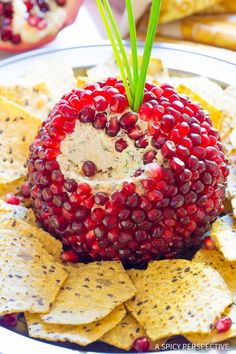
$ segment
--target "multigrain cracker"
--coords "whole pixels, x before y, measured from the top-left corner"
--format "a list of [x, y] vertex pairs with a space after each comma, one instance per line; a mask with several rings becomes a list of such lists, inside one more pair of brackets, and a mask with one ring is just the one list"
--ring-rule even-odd
[[170, 336], [183, 334], [191, 332], [196, 333], [208, 333], [211, 325], [215, 322], [216, 317], [221, 315], [227, 306], [231, 305], [233, 301], [231, 294], [221, 276], [213, 269], [203, 264], [198, 264], [185, 260], [179, 259], [173, 260], [156, 261], [148, 264], [148, 269], [139, 274], [136, 278], [135, 285], [137, 289], [137, 293], [134, 299], [126, 303], [127, 308], [136, 319], [144, 328], [151, 340], [156, 340]]
[[55, 299], [68, 274], [62, 266], [53, 259], [45, 250], [40, 242], [36, 238], [20, 237], [16, 231], [8, 230], [0, 230], [0, 314], [15, 313], [27, 311], [32, 312], [48, 312], [51, 304]]
[[79, 264], [75, 266], [68, 266], [69, 275], [67, 280], [59, 293], [57, 298], [48, 314], [42, 316], [43, 322], [58, 324], [70, 324], [77, 325], [91, 323], [105, 317], [119, 305], [131, 298], [135, 295], [136, 290], [129, 278], [120, 262], [107, 262], [97, 262], [86, 264]]
[[78, 344], [84, 346], [96, 341], [100, 338], [107, 332], [116, 326], [124, 317], [126, 313], [124, 306], [122, 304], [116, 308], [108, 315], [104, 318], [98, 321], [85, 325], [81, 325], [77, 326], [73, 325], [57, 325], [43, 322], [38, 314], [25, 313], [29, 333], [30, 337], [43, 339], [51, 341], [59, 341], [63, 342], [67, 341]]
[[0, 114], [0, 184], [6, 184], [16, 180], [26, 175], [26, 163], [29, 153], [29, 146], [32, 142], [41, 124], [41, 120], [35, 116], [30, 114], [20, 106], [0, 96], [0, 105], [1, 109]]

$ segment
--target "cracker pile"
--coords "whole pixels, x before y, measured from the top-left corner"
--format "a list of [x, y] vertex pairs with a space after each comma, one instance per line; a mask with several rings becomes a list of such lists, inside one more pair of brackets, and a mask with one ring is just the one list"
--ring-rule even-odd
[[[200, 102], [210, 113], [215, 125], [220, 131], [231, 165], [231, 171], [228, 188], [227, 214], [216, 221], [211, 229], [211, 236], [216, 245], [215, 249], [201, 248], [191, 261], [183, 259], [150, 262], [146, 269], [135, 269], [125, 270], [121, 262], [97, 262], [86, 264], [66, 264], [61, 261], [62, 243], [38, 226], [32, 210], [24, 205], [13, 205], [5, 203], [4, 198], [7, 193], [17, 194], [26, 177], [26, 165], [29, 147], [42, 121], [63, 93], [75, 86], [76, 80], [70, 67], [66, 68], [60, 77], [58, 66], [51, 63], [42, 70], [42, 64], [30, 69], [23, 80], [15, 85], [8, 86], [0, 84], [0, 199], [0, 289], [0, 316], [12, 313], [24, 313], [30, 337], [53, 341], [70, 342], [85, 346], [97, 340], [127, 351], [131, 349], [135, 340], [141, 337], [147, 337], [150, 341], [150, 350], [160, 346], [173, 336], [181, 335], [194, 344], [207, 344], [225, 341], [235, 341], [236, 335], [236, 176], [236, 160], [235, 131], [236, 115], [231, 109], [236, 95], [232, 88], [224, 89], [204, 78], [182, 79], [173, 80], [181, 92]], [[232, 328], [220, 334], [216, 328], [216, 322], [225, 317], [232, 319]], [[77, 77], [77, 86], [80, 86], [92, 78]], [[91, 70], [88, 75], [94, 75], [101, 71], [101, 65], [98, 71]], [[167, 70], [161, 66], [161, 71], [165, 73], [165, 81]], [[36, 72], [43, 73], [38, 79]], [[114, 64], [109, 65], [114, 71]]]

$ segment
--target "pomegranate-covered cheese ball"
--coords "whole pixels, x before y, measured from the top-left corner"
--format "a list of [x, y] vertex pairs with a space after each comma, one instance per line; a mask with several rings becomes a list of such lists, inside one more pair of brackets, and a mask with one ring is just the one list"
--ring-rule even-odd
[[75, 89], [66, 95], [56, 105], [43, 125], [31, 147], [28, 167], [30, 192], [34, 210], [38, 220], [46, 230], [62, 240], [66, 250], [77, 260], [86, 258], [92, 260], [121, 260], [126, 263], [134, 264], [156, 259], [176, 257], [194, 245], [200, 243], [202, 235], [211, 228], [212, 223], [222, 211], [225, 194], [225, 184], [228, 173], [227, 162], [223, 152], [219, 134], [213, 126], [208, 113], [198, 104], [181, 95], [172, 87], [166, 84], [158, 86], [146, 82], [143, 102], [140, 106], [138, 112], [133, 112], [128, 103], [123, 82], [114, 78], [109, 78], [103, 81], [88, 85], [83, 89]]

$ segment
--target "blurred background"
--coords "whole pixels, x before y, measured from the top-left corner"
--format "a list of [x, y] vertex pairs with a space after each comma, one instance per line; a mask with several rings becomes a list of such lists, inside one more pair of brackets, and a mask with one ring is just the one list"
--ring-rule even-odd
[[[22, 22], [26, 17], [20, 5], [23, 4], [30, 10], [27, 14], [27, 30], [33, 27], [32, 36], [42, 35], [45, 30], [41, 25], [45, 15], [47, 29], [54, 21], [53, 16], [59, 16], [46, 10], [48, 8], [41, 5], [45, 4], [51, 9], [55, 2], [60, 8], [66, 7], [68, 3], [77, 3], [77, 9], [71, 10], [76, 12], [73, 17], [73, 23], [69, 26], [61, 30], [58, 28], [54, 36], [49, 40], [47, 44], [43, 43], [44, 47], [55, 49], [56, 48], [97, 43], [106, 38], [106, 35], [97, 10], [95, 0], [15, 0], [11, 1], [7, 0], [0, 0], [0, 17], [1, 21], [0, 28], [1, 39], [0, 48], [0, 59], [22, 51], [18, 43], [8, 44], [7, 38], [5, 32], [17, 28], [20, 34]], [[193, 46], [205, 44], [209, 46], [214, 51], [213, 47], [226, 49], [232, 51], [236, 51], [236, 0], [162, 0], [162, 9], [158, 31], [156, 38], [157, 41], [183, 42]], [[151, 0], [133, 0], [139, 40], [143, 40], [145, 37]], [[123, 36], [125, 39], [128, 31], [125, 10], [124, 12], [125, 0], [110, 0], [113, 9]], [[35, 24], [35, 18], [29, 20], [29, 16], [36, 13], [34, 7], [39, 6], [40, 3], [40, 26]], [[11, 42], [15, 41], [15, 37], [19, 40], [19, 35], [11, 37]], [[14, 3], [18, 3], [18, 7], [10, 5]], [[36, 38], [34, 48], [38, 47]], [[9, 11], [10, 6], [12, 6], [11, 15]], [[33, 48], [29, 46], [28, 50]]]

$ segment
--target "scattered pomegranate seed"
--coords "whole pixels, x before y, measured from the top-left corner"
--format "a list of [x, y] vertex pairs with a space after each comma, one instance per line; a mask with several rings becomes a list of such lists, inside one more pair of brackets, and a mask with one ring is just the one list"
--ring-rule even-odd
[[203, 242], [204, 248], [206, 248], [208, 250], [212, 250], [216, 249], [216, 244], [214, 239], [209, 236], [208, 236], [206, 237], [205, 237]]
[[85, 176], [90, 177], [94, 176], [97, 172], [97, 168], [94, 162], [90, 161], [86, 161], [83, 163], [82, 170]]
[[6, 203], [14, 205], [19, 205], [20, 203], [20, 199], [16, 196], [12, 194], [7, 194], [5, 197], [5, 199]]
[[8, 327], [15, 327], [17, 324], [17, 314], [5, 314], [7, 315], [3, 315], [0, 319], [0, 323], [5, 326]]
[[63, 262], [77, 263], [79, 261], [79, 257], [77, 252], [73, 250], [67, 250], [69, 251], [65, 251], [61, 254], [61, 258]]
[[223, 317], [216, 321], [215, 326], [216, 329], [218, 333], [222, 333], [227, 331], [231, 328], [232, 324], [232, 322], [231, 318], [227, 317]]
[[148, 352], [150, 348], [150, 340], [146, 337], [139, 337], [133, 342], [131, 350], [135, 350], [133, 351], [140, 353], [144, 352]]

